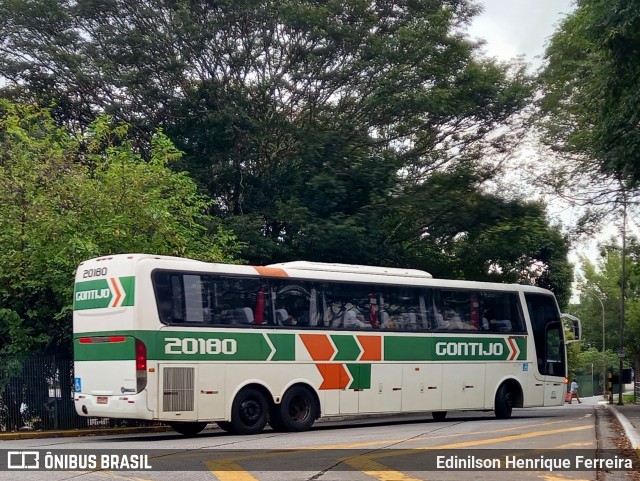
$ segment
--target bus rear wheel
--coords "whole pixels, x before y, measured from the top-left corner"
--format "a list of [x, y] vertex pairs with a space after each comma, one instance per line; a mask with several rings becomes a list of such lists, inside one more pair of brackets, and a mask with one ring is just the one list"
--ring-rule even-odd
[[448, 411], [435, 411], [437, 412], [432, 412], [432, 418], [436, 421], [442, 421], [446, 418], [447, 412]]
[[231, 417], [231, 431], [240, 435], [255, 434], [260, 433], [264, 428], [267, 422], [268, 416], [268, 403], [264, 395], [260, 390], [248, 387], [238, 393], [233, 402]]
[[189, 437], [194, 436], [201, 432], [206, 427], [207, 423], [205, 422], [174, 422], [169, 424], [173, 430], [181, 434]]
[[502, 384], [498, 390], [496, 394], [495, 403], [495, 409], [494, 407], [495, 414], [498, 419], [508, 419], [511, 417], [513, 405], [513, 394], [506, 384]]
[[276, 431], [284, 431], [299, 432], [309, 430], [319, 415], [319, 409], [317, 400], [311, 390], [303, 386], [294, 386], [287, 391], [283, 397], [282, 402], [273, 408], [270, 424]]

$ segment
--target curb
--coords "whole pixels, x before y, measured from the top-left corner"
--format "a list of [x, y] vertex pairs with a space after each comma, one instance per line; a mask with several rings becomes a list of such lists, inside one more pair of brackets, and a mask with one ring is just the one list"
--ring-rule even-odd
[[[63, 430], [41, 431], [0, 432], [0, 442], [12, 440], [37, 439], [47, 438], [70, 437], [130, 434], [149, 433], [175, 432], [170, 426], [166, 425], [158, 426], [87, 429]], [[391, 416], [387, 414], [369, 414], [342, 416], [334, 416], [319, 418], [315, 424], [321, 424], [333, 422], [340, 422], [362, 420], [392, 420], [399, 421], [405, 418], [420, 417], [424, 416], [413, 413], [407, 413], [405, 414], [398, 414]], [[213, 421], [205, 430], [220, 430]], [[426, 419], [430, 419], [430, 417], [423, 417]]]
[[637, 457], [640, 458], [640, 435], [630, 421], [617, 409], [612, 405], [606, 403], [605, 407], [613, 412], [623, 428], [627, 437], [628, 438]]
[[168, 432], [173, 430], [168, 426], [151, 426], [147, 427], [132, 427], [89, 429], [45, 431], [29, 431], [5, 433], [0, 433], [0, 442], [7, 440], [38, 439], [45, 438], [71, 437], [109, 435], [147, 433]]

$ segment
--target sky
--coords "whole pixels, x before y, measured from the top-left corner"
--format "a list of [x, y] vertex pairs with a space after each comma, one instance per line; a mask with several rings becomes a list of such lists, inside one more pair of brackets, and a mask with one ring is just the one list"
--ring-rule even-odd
[[[524, 60], [531, 65], [530, 69], [532, 72], [540, 68], [543, 64], [544, 51], [559, 22], [574, 10], [573, 0], [477, 0], [484, 8], [483, 13], [475, 18], [467, 32], [473, 40], [485, 39], [486, 43], [484, 50], [488, 56], [504, 61], [520, 56], [524, 56]], [[597, 241], [607, 240], [618, 231], [613, 225], [611, 229], [604, 229], [602, 239], [587, 240], [573, 246], [569, 257], [570, 261], [579, 267], [580, 263], [580, 256], [584, 256], [596, 263], [598, 254]], [[555, 221], [559, 221], [567, 227], [574, 223], [581, 212], [557, 199], [545, 197], [551, 218]], [[536, 150], [528, 150], [523, 155], [529, 157], [536, 155]], [[577, 273], [580, 277], [580, 268]]]
[[545, 47], [559, 22], [569, 13], [573, 10], [573, 0], [475, 0], [484, 7], [484, 12], [474, 19], [468, 31], [472, 39], [483, 39], [487, 42], [485, 49], [488, 55], [503, 60], [507, 60], [523, 54], [526, 61], [536, 68], [541, 65]]

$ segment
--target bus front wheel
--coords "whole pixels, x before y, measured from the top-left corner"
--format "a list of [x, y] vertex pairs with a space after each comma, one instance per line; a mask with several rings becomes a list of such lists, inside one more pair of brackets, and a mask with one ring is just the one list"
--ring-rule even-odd
[[274, 430], [279, 431], [301, 432], [310, 429], [317, 418], [319, 413], [319, 409], [317, 400], [311, 390], [303, 386], [294, 386], [287, 391], [284, 396], [280, 405], [275, 406], [271, 418], [270, 423]]
[[249, 387], [240, 391], [233, 401], [231, 417], [231, 431], [241, 435], [256, 434], [261, 432], [264, 428], [267, 422], [268, 416], [268, 403], [264, 395], [260, 390]]
[[171, 428], [182, 435], [191, 437], [196, 435], [202, 431], [206, 427], [207, 423], [205, 422], [174, 422], [170, 424]]
[[495, 403], [495, 414], [498, 419], [508, 419], [511, 417], [513, 405], [513, 394], [506, 384], [502, 384], [498, 390], [496, 394]]

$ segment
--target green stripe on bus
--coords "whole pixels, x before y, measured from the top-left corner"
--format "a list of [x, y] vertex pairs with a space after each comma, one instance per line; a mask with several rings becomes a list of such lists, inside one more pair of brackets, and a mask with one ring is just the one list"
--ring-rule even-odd
[[346, 367], [353, 379], [352, 383], [348, 387], [348, 389], [371, 389], [371, 364], [346, 364]]
[[484, 336], [463, 336], [457, 337], [447, 336], [423, 337], [413, 336], [391, 336], [384, 338], [384, 360], [389, 361], [502, 361], [509, 360], [518, 361], [527, 359], [526, 336], [511, 337], [512, 342], [505, 338], [488, 337]]
[[85, 310], [111, 307], [134, 306], [134, 294], [135, 276], [124, 277], [103, 279], [98, 279], [75, 283], [74, 289], [73, 310]]
[[295, 361], [295, 334], [267, 334], [269, 339], [275, 348], [275, 352], [271, 359], [273, 361]]
[[135, 339], [130, 336], [119, 336], [125, 339], [121, 342], [99, 342], [81, 343], [79, 338], [87, 338], [88, 336], [84, 335], [74, 339], [74, 359], [77, 361], [102, 361], [125, 360], [135, 360]]
[[353, 335], [330, 335], [331, 339], [338, 350], [333, 359], [335, 361], [354, 361], [358, 359], [362, 351]]
[[384, 349], [384, 360], [389, 361], [424, 361], [431, 360], [431, 338], [426, 336], [413, 335], [409, 336], [391, 336], [383, 337]]
[[[296, 334], [267, 332], [222, 330], [213, 332], [199, 331], [170, 331], [165, 329], [157, 331], [120, 331], [76, 333], [74, 343], [76, 360], [102, 360], [133, 359], [129, 342], [112, 343], [107, 349], [98, 343], [82, 345], [78, 344], [78, 338], [96, 336], [130, 336], [141, 340], [146, 345], [148, 360], [206, 361], [296, 361]], [[488, 336], [425, 336], [413, 334], [383, 336], [383, 361], [399, 362], [438, 361], [521, 361], [527, 359], [527, 336], [514, 336], [509, 338]], [[333, 360], [337, 362], [356, 361], [362, 353], [354, 335], [330, 335], [337, 349]]]

